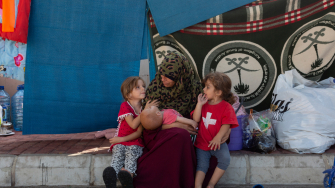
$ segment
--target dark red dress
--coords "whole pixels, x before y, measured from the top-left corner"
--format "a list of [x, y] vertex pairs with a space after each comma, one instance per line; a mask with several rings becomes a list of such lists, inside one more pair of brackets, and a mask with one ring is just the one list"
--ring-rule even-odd
[[144, 130], [143, 135], [144, 139], [144, 153], [138, 160], [137, 176], [134, 179], [134, 186], [137, 188], [193, 188], [194, 186], [196, 165], [196, 157], [194, 147], [191, 141], [190, 135], [186, 130], [179, 128], [172, 128], [161, 131], [160, 128], [152, 131], [148, 130]]

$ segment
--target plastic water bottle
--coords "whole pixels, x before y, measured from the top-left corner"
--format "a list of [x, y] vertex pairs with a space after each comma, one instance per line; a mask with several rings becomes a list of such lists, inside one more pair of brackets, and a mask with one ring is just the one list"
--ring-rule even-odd
[[19, 85], [17, 88], [17, 92], [13, 95], [12, 100], [12, 108], [11, 106], [12, 112], [12, 120], [13, 126], [16, 131], [22, 131], [23, 121], [23, 105], [24, 89], [24, 85]]
[[0, 86], [0, 104], [2, 107], [2, 117], [3, 121], [9, 121], [10, 114], [9, 110], [10, 106], [10, 97], [8, 93], [4, 90], [4, 86]]

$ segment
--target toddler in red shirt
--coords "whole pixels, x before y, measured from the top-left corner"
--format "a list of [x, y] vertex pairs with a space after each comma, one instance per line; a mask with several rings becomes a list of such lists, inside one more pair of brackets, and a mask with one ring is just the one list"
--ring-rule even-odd
[[171, 109], [164, 109], [160, 111], [157, 107], [158, 106], [150, 106], [152, 107], [146, 109], [142, 111], [140, 119], [141, 121], [142, 126], [146, 129], [152, 130], [156, 129], [162, 125], [163, 124], [171, 124], [177, 121], [182, 123], [191, 125], [195, 128], [197, 127], [198, 123], [193, 120], [182, 117], [182, 115], [175, 110]]
[[218, 164], [211, 178], [207, 188], [213, 188], [226, 171], [230, 163], [230, 155], [228, 147], [226, 143], [221, 144], [221, 140], [226, 133], [228, 133], [230, 128], [234, 128], [238, 126], [238, 122], [232, 105], [235, 101], [235, 97], [231, 91], [231, 81], [229, 77], [223, 73], [216, 72], [208, 74], [203, 81], [205, 85], [204, 94], [199, 94], [198, 98], [198, 102], [195, 109], [192, 113], [194, 120], [199, 123], [199, 128], [197, 137], [195, 143], [197, 158], [197, 169], [195, 183], [195, 188], [201, 188], [206, 174], [209, 167], [210, 156], [215, 156], [218, 160]]
[[[118, 119], [119, 124], [116, 132], [116, 136], [108, 141], [112, 144], [110, 148], [112, 152], [112, 158], [111, 165], [103, 170], [103, 179], [107, 188], [116, 188], [116, 179], [118, 178], [123, 186], [124, 187], [133, 187], [133, 177], [137, 168], [137, 159], [142, 155], [144, 146], [141, 137], [143, 128], [140, 124], [140, 114], [142, 110], [142, 100], [145, 96], [145, 82], [139, 77], [129, 77], [121, 84], [121, 92], [125, 102], [121, 103]], [[149, 108], [153, 105], [158, 105], [157, 100], [152, 102], [148, 101], [145, 108]]]

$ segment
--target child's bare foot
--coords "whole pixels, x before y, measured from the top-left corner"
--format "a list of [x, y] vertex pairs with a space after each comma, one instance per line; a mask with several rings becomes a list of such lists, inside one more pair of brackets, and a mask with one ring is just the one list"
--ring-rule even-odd
[[209, 185], [205, 188], [214, 188], [214, 186]]

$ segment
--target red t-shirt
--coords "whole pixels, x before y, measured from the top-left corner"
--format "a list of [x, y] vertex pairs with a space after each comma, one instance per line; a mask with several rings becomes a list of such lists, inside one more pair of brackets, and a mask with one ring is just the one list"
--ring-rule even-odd
[[[222, 125], [225, 124], [229, 124], [231, 129], [232, 128], [238, 127], [238, 123], [233, 107], [227, 102], [223, 100], [219, 104], [213, 105], [209, 105], [207, 101], [207, 103], [203, 105], [201, 112], [201, 119], [199, 123], [199, 128], [197, 137], [194, 145], [198, 148], [207, 151], [211, 149], [208, 146], [210, 141], [214, 138], [219, 131]], [[192, 114], [190, 115], [193, 115], [193, 111]]]
[[[115, 136], [122, 137], [129, 135], [137, 131], [137, 127], [136, 129], [132, 129], [127, 123], [125, 119], [126, 116], [131, 115], [135, 118], [140, 114], [136, 114], [135, 111], [128, 101], [126, 101], [121, 104], [120, 109], [118, 116], [118, 120], [117, 120], [119, 123]], [[144, 147], [143, 142], [141, 138], [137, 138], [137, 139], [125, 142], [121, 142], [116, 144], [111, 145], [110, 150], [111, 152], [113, 147], [113, 146], [119, 144], [126, 145], [124, 146], [137, 145], [143, 147]]]
[[183, 116], [175, 110], [171, 109], [164, 109], [161, 111], [165, 112], [163, 114], [163, 120], [162, 124], [164, 125], [165, 124], [171, 124], [175, 122], [178, 116], [181, 117]]

